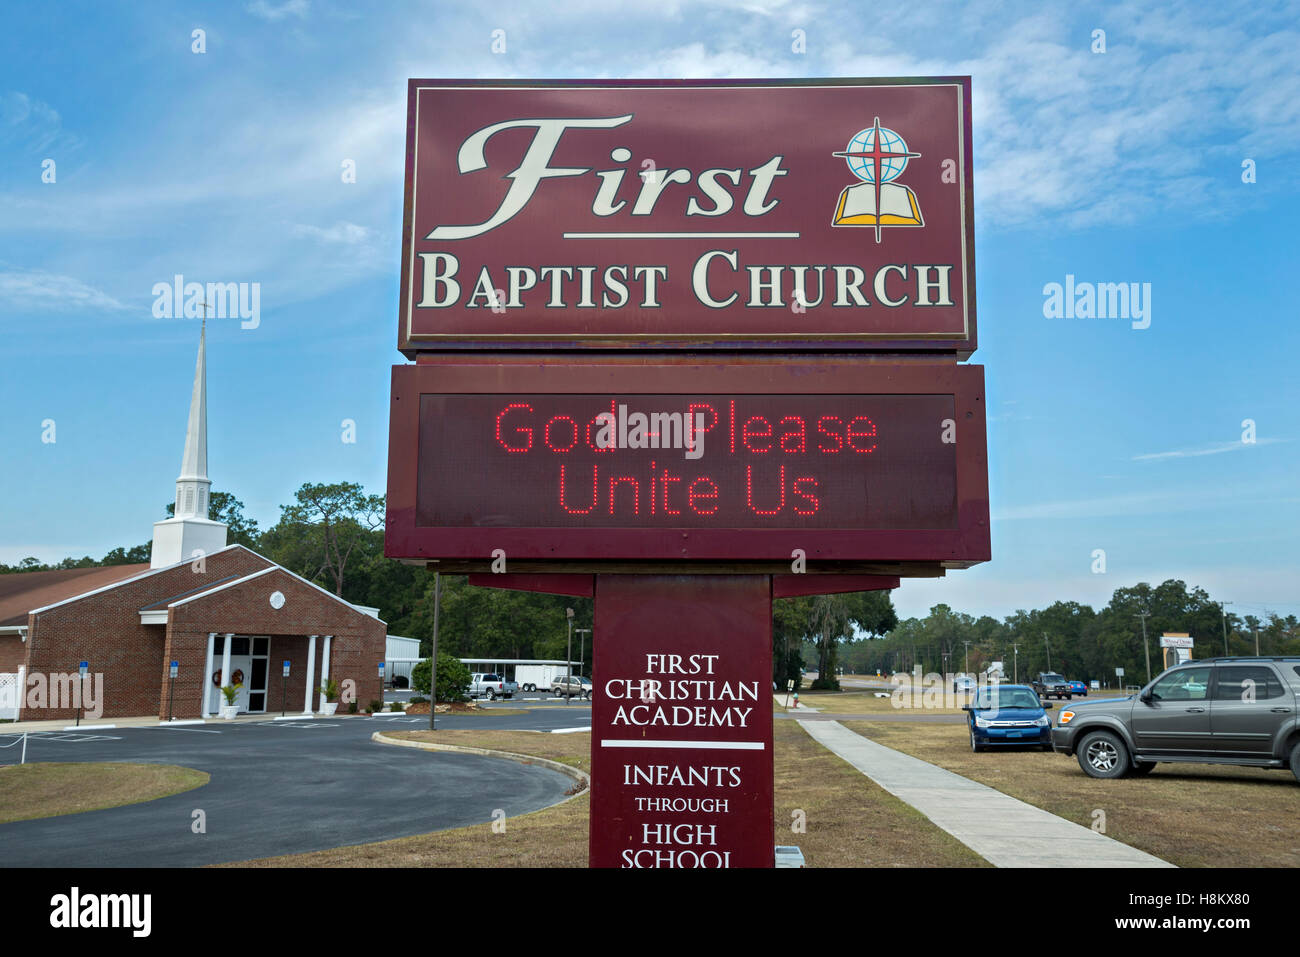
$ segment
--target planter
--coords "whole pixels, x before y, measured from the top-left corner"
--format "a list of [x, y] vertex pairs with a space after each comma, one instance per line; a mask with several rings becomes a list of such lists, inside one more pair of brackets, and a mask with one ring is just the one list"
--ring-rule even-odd
[[238, 705], [221, 705], [219, 711], [221, 719], [230, 720], [235, 718], [238, 712]]
[[320, 705], [320, 713], [327, 716], [335, 714], [338, 706], [338, 702], [325, 702]]

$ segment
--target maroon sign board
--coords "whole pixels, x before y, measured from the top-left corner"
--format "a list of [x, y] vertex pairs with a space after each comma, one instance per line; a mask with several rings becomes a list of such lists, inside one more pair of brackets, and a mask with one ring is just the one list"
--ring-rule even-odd
[[771, 688], [771, 602], [769, 581], [762, 576], [712, 576], [704, 580], [666, 576], [597, 575], [595, 632], [619, 637], [603, 644], [593, 674], [590, 866], [620, 868], [705, 868], [772, 867], [774, 858], [773, 719]]
[[909, 562], [961, 567], [989, 558], [989, 538], [982, 367], [928, 362], [909, 364], [834, 361], [729, 363], [531, 361], [508, 364], [467, 359], [394, 367], [386, 547], [390, 556], [487, 563], [500, 551], [509, 561], [614, 562], [768, 562], [788, 566], [796, 549], [810, 561]]
[[952, 78], [687, 81], [504, 81], [410, 80], [398, 347], [410, 357], [428, 349], [659, 348], [934, 352], [966, 357], [976, 348], [969, 76]]

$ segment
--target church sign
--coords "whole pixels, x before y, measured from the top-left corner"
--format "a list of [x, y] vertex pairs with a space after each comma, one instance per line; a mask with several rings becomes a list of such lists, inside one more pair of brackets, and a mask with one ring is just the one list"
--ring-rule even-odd
[[499, 349], [649, 347], [928, 351], [967, 357], [976, 347], [972, 212], [970, 78], [757, 81], [410, 81], [398, 348], [407, 354], [460, 347]]
[[990, 557], [982, 367], [936, 362], [905, 364], [817, 360], [802, 364], [578, 361], [574, 359], [523, 362], [433, 361], [393, 368], [387, 550], [402, 557], [485, 562], [499, 548], [512, 560], [588, 562], [637, 561], [744, 561], [788, 564], [798, 548], [811, 560], [942, 563], [958, 568]]

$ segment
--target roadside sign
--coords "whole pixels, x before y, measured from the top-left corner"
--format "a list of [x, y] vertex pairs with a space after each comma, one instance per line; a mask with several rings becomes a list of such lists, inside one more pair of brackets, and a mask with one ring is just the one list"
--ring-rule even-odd
[[283, 661], [283, 677], [288, 677], [290, 673], [290, 660], [287, 659]]
[[1114, 670], [1117, 677], [1122, 677], [1125, 675], [1125, 671], [1123, 667], [1118, 667]]
[[169, 677], [174, 678], [178, 676], [178, 661], [170, 661], [169, 670]]
[[886, 79], [521, 81], [409, 80], [398, 342], [407, 355], [465, 345], [496, 350], [662, 348], [937, 352], [967, 358], [976, 347], [970, 77]]
[[[938, 363], [868, 365], [818, 358], [792, 365], [684, 362], [614, 366], [561, 360], [514, 366], [503, 381], [500, 366], [448, 360], [393, 368], [386, 555], [393, 558], [482, 562], [484, 572], [497, 548], [515, 561], [741, 561], [770, 563], [770, 571], [788, 572], [792, 551], [802, 548], [810, 561], [943, 563], [944, 568], [967, 567], [990, 558], [983, 367]], [[501, 393], [504, 380], [518, 391]]]
[[88, 661], [81, 661], [79, 664], [79, 671], [82, 678], [85, 678], [88, 672]]

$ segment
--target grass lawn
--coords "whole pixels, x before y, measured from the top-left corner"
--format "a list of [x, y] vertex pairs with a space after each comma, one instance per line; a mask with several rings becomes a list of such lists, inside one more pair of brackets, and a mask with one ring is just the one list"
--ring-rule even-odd
[[208, 782], [210, 776], [205, 772], [173, 765], [113, 763], [32, 763], [0, 768], [0, 823], [70, 814], [148, 801], [200, 787]]
[[[916, 707], [895, 707], [893, 698], [877, 698], [874, 691], [858, 690], [854, 691], [806, 691], [800, 693], [800, 703], [827, 713], [862, 714], [897, 713], [938, 714], [962, 714], [960, 705], [966, 702], [964, 698], [948, 696], [949, 702], [956, 702], [956, 707], [921, 707], [922, 702], [921, 693], [916, 693]], [[799, 709], [791, 708], [787, 711], [793, 712]], [[907, 702], [905, 695], [901, 700]]]
[[[810, 867], [891, 866], [983, 866], [986, 862], [907, 805], [894, 798], [815, 742], [793, 722], [779, 722], [775, 729], [775, 843], [800, 845]], [[507, 820], [505, 833], [494, 833], [488, 824], [306, 854], [277, 857], [226, 865], [234, 867], [454, 867], [586, 867], [587, 861], [589, 799], [586, 793], [561, 805]], [[515, 752], [548, 758], [590, 771], [590, 733], [555, 734], [520, 731], [457, 730], [430, 732], [393, 732], [394, 736]], [[791, 833], [792, 814], [797, 809], [804, 811], [807, 833]]]
[[1146, 777], [1104, 780], [1087, 777], [1073, 757], [1038, 751], [989, 751], [972, 754], [965, 726], [845, 721], [845, 726], [880, 743], [953, 771], [1081, 825], [1092, 827], [1094, 809], [1105, 812], [1106, 835], [1180, 866], [1300, 867], [1300, 788], [1290, 771], [1194, 764], [1161, 764]]

